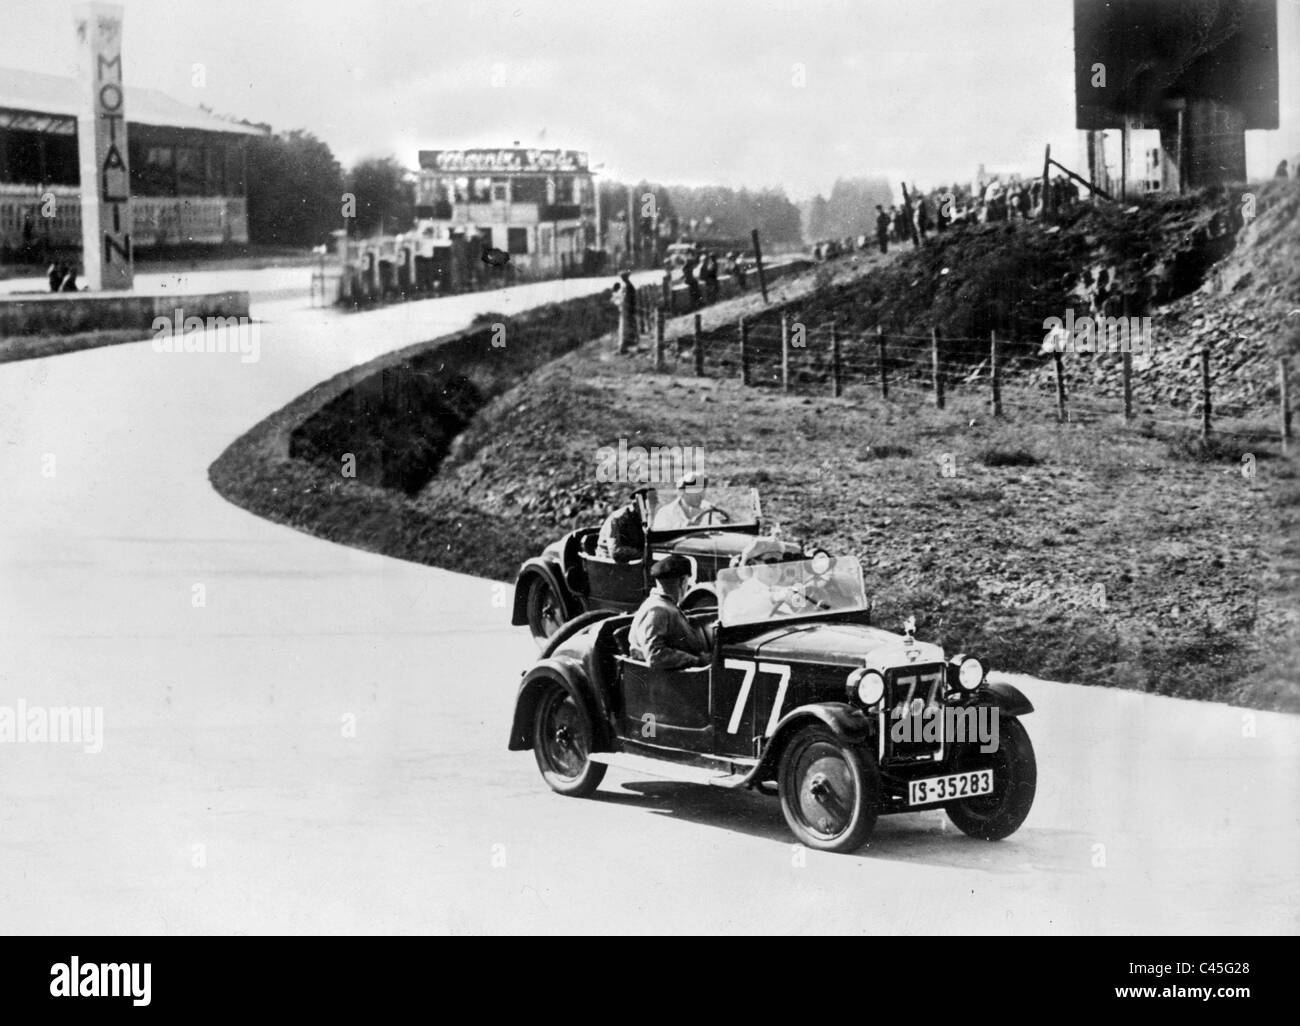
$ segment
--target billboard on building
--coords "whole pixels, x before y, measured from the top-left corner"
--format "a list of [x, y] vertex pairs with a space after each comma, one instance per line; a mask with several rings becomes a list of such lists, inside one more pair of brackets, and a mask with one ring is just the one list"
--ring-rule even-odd
[[421, 150], [418, 155], [422, 170], [458, 174], [530, 174], [564, 172], [586, 173], [588, 169], [588, 154], [579, 151], [554, 149], [550, 150], [534, 149], [488, 149], [436, 150]]

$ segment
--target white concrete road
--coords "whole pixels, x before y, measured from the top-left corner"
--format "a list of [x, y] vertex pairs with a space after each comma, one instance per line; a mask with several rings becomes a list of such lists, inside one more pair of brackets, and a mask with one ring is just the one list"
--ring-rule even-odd
[[495, 603], [492, 583], [349, 550], [266, 522], [226, 503], [208, 485], [207, 466], [236, 435], [324, 377], [379, 353], [459, 326], [481, 309], [512, 310], [604, 284], [581, 281], [399, 306], [351, 317], [289, 303], [263, 304], [262, 360], [252, 365], [225, 354], [156, 354], [146, 342], [0, 367], [0, 707], [102, 707], [102, 752], [67, 743], [0, 743], [0, 931], [49, 933], [482, 932], [487, 931], [1296, 932], [1300, 719], [1059, 684], [1026, 685], [1039, 710], [1026, 721], [1041, 762], [1038, 802], [1021, 832], [996, 845], [966, 839], [935, 813], [884, 819], [861, 855], [798, 857], [774, 799], [611, 776], [595, 800], [562, 799], [545, 789], [530, 754], [505, 751], [514, 687], [534, 648]]

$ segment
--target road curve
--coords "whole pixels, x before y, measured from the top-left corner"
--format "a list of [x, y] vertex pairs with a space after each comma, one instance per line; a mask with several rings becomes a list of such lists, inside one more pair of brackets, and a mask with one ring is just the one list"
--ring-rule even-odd
[[529, 755], [504, 750], [515, 684], [534, 647], [508, 620], [492, 583], [350, 550], [262, 520], [226, 503], [209, 487], [206, 468], [237, 435], [322, 379], [386, 351], [457, 328], [483, 309], [507, 313], [606, 284], [577, 281], [408, 304], [356, 315], [303, 308], [302, 301], [264, 303], [261, 360], [218, 354], [157, 354], [144, 342], [0, 367], [0, 708], [102, 707], [103, 751], [76, 744], [0, 743], [0, 928], [9, 933], [169, 933], [591, 931], [695, 932], [1295, 932], [1300, 925], [1295, 876], [1300, 788], [1300, 718], [1042, 681], [1023, 684], [1038, 709], [1026, 722], [1039, 756], [1039, 799], [1021, 832], [996, 845], [966, 839], [936, 813], [882, 819], [869, 847], [852, 857], [796, 850], [774, 799], [610, 775], [595, 800], [562, 799], [546, 790]]

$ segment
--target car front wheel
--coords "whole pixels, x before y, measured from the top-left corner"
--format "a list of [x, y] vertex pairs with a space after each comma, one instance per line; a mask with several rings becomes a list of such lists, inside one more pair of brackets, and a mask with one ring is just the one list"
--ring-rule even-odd
[[782, 810], [788, 825], [799, 841], [808, 847], [828, 852], [845, 853], [855, 851], [865, 843], [875, 824], [880, 792], [879, 770], [869, 752], [847, 743], [825, 726], [811, 726], [799, 732], [782, 753], [778, 771], [778, 787]]
[[585, 797], [594, 792], [604, 777], [607, 767], [588, 758], [593, 743], [593, 730], [586, 710], [559, 684], [547, 683], [537, 702], [534, 720], [533, 748], [538, 766], [547, 784], [556, 792], [568, 796]]
[[1036, 789], [1036, 759], [1028, 734], [1017, 718], [1011, 717], [1000, 723], [1000, 736], [997, 750], [987, 756], [977, 752], [968, 760], [958, 760], [960, 772], [966, 769], [993, 768], [993, 794], [963, 800], [946, 806], [947, 815], [959, 829], [970, 836], [986, 840], [1000, 840], [1015, 832], [1025, 820], [1033, 803]]

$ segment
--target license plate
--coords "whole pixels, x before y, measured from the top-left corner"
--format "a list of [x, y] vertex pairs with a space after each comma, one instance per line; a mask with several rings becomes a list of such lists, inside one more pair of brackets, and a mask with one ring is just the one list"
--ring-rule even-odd
[[969, 797], [992, 794], [993, 790], [993, 773], [990, 768], [963, 773], [910, 781], [908, 788], [908, 804], [913, 806], [964, 799]]

